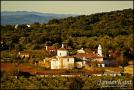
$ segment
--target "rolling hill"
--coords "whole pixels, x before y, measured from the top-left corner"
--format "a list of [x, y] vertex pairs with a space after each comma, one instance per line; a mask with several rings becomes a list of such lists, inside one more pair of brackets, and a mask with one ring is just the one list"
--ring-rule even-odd
[[36, 22], [42, 23], [46, 23], [50, 20], [54, 19], [58, 19], [65, 18], [71, 16], [76, 16], [78, 15], [64, 14], [60, 14], [46, 13], [33, 12], [23, 11], [16, 11], [14, 12], [5, 11], [1, 12], [1, 25], [14, 24], [32, 24]]

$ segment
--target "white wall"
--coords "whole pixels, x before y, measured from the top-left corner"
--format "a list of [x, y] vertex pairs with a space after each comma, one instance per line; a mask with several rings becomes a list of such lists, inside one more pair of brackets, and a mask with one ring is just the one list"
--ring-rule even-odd
[[100, 44], [99, 44], [97, 52], [98, 56], [102, 56], [102, 48]]
[[63, 68], [65, 68], [70, 69], [74, 67], [74, 58], [63, 58]]
[[63, 56], [67, 56], [67, 52], [68, 54], [67, 50], [57, 50], [57, 56], [62, 57]]
[[77, 50], [77, 53], [85, 53], [85, 52], [82, 47], [80, 50]]
[[103, 57], [101, 58], [96, 58], [95, 61], [99, 61], [102, 62], [103, 61]]
[[59, 69], [60, 68], [59, 65], [59, 61], [57, 60], [51, 60], [51, 69]]
[[102, 64], [102, 67], [105, 67], [105, 64]]

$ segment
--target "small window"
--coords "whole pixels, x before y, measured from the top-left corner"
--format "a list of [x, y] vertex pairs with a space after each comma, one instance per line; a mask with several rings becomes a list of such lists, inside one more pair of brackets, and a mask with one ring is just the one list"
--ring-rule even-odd
[[67, 62], [69, 62], [69, 58], [68, 57]]

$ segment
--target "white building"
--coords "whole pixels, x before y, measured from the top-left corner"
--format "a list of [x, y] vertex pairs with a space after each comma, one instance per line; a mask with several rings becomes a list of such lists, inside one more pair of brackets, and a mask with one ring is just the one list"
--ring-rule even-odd
[[61, 48], [57, 50], [57, 57], [69, 56], [68, 55], [68, 51], [65, 49], [63, 43]]
[[58, 61], [55, 57], [55, 59], [52, 59], [51, 62], [51, 69], [59, 69], [60, 68], [60, 64], [59, 59]]
[[103, 61], [102, 48], [100, 44], [98, 47], [97, 53], [78, 53], [75, 55], [73, 56], [76, 58], [82, 60], [77, 62], [78, 64], [77, 68], [78, 67], [79, 68], [85, 66], [86, 66], [86, 62], [89, 61], [87, 62], [91, 62], [92, 65], [92, 61], [93, 62], [97, 61], [98, 63], [98, 65], [96, 66], [101, 67], [105, 67], [105, 63], [104, 65]]
[[50, 69], [71, 69], [75, 67], [74, 63], [75, 63], [77, 68], [82, 68], [82, 67], [87, 65], [87, 62], [91, 62], [92, 65], [92, 62], [96, 61], [100, 63], [97, 64], [98, 67], [105, 67], [105, 64], [103, 62], [103, 58], [101, 45], [98, 46], [98, 48], [97, 53], [84, 53], [86, 52], [82, 49], [78, 51], [80, 52], [75, 55], [71, 56], [68, 55], [68, 50], [64, 48], [64, 46], [62, 43], [62, 47], [59, 49], [57, 49], [57, 53], [56, 57], [51, 58], [50, 63], [51, 63], [50, 67], [52, 68]]
[[85, 53], [85, 52], [82, 47], [80, 50], [77, 50], [77, 53]]
[[99, 44], [97, 52], [98, 56], [102, 56], [102, 48], [100, 44]]
[[32, 26], [28, 24], [25, 26], [30, 27]]
[[29, 58], [30, 56], [28, 52], [24, 51], [19, 51], [18, 53], [18, 57], [23, 58]]
[[55, 59], [54, 57], [51, 61], [51, 69], [72, 69], [74, 66], [74, 57], [68, 56], [68, 51], [65, 49], [63, 44], [62, 43], [62, 48], [61, 48], [57, 50], [57, 55]]

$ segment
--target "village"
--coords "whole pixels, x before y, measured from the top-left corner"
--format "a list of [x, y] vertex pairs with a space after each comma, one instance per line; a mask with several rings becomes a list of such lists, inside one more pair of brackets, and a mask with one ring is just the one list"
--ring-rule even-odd
[[134, 59], [133, 30], [133, 13], [134, 13], [132, 1], [112, 1], [112, 0], [103, 2], [101, 1], [73, 1], [69, 0], [64, 2], [65, 1], [55, 1], [51, 0], [45, 1], [37, 1], [39, 2], [31, 1], [26, 2], [24, 1], [19, 2], [17, 1], [5, 1], [5, 0], [1, 2], [1, 25], [0, 48], [1, 55], [0, 57], [1, 67], [0, 72], [1, 80], [1, 84], [0, 89], [3, 90], [5, 89], [10, 90], [10, 89], [17, 90], [23, 89], [25, 90], [29, 89], [50, 90], [76, 90], [109, 89], [107, 90], [116, 89], [125, 89], [133, 89], [133, 79], [134, 71], [133, 67], [134, 63], [133, 57]]
[[[84, 48], [82, 47], [78, 49], [73, 50], [72, 48], [68, 48], [63, 42], [58, 48], [56, 46], [52, 45], [44, 45], [44, 47], [40, 49], [36, 50], [31, 50], [31, 52], [30, 54], [30, 50], [22, 50], [18, 51], [13, 49], [10, 51], [9, 56], [13, 56], [14, 54], [15, 60], [16, 58], [15, 63], [8, 63], [11, 64], [15, 64], [14, 66], [18, 69], [17, 72], [18, 74], [17, 75], [24, 75], [24, 73], [29, 73], [30, 75], [45, 76], [88, 76], [113, 76], [113, 77], [117, 76], [121, 76], [124, 74], [134, 75], [133, 74], [133, 60], [129, 61], [127, 66], [120, 66], [117, 61], [118, 60], [111, 60], [110, 57], [118, 57], [122, 55], [119, 54], [118, 56], [118, 52], [112, 52], [109, 50], [108, 49], [109, 53], [107, 53], [109, 58], [105, 58], [103, 51], [104, 51], [102, 45], [98, 43], [98, 47], [94, 50], [91, 49], [93, 48]], [[10, 58], [3, 58], [2, 57], [1, 62], [15, 62], [11, 60], [10, 59]], [[22, 43], [25, 39], [25, 37], [21, 37], [19, 40], [19, 43]], [[15, 30], [17, 30], [19, 26], [18, 24], [14, 26]], [[73, 54], [70, 54], [70, 50], [73, 51], [77, 51]], [[4, 43], [5, 42], [1, 41], [1, 44], [4, 48]], [[30, 28], [31, 27], [30, 25], [26, 25], [26, 27]], [[2, 63], [2, 66], [6, 65], [6, 63]], [[11, 67], [7, 67], [5, 68], [9, 68]], [[30, 45], [29, 48], [31, 48]], [[122, 59], [123, 61], [123, 58], [121, 57]], [[28, 65], [23, 65], [26, 64]], [[16, 77], [16, 74], [14, 74], [15, 75]], [[33, 68], [34, 66], [34, 70]]]
[[[34, 65], [38, 67], [35, 68], [38, 70], [34, 71], [31, 71], [25, 68], [26, 69], [21, 70], [21, 68], [20, 69], [21, 73], [30, 73], [31, 75], [35, 75], [43, 77], [46, 76], [111, 76], [115, 77], [117, 76], [121, 76], [125, 73], [127, 73], [131, 75], [133, 75], [133, 68], [132, 61], [130, 61], [128, 66], [124, 67], [120, 66], [116, 66], [112, 65], [115, 64], [109, 61], [111, 60], [104, 60], [103, 52], [102, 47], [99, 43], [96, 53], [94, 50], [92, 53], [88, 53], [82, 48], [78, 50], [77, 49], [77, 53], [73, 55], [69, 55], [68, 53], [68, 49], [66, 48], [65, 47], [63, 43], [61, 46], [62, 47], [57, 49], [53, 46], [45, 46], [45, 51], [47, 51], [49, 53], [56, 53], [56, 55], [51, 57], [47, 57], [40, 61], [35, 62]], [[23, 58], [29, 58], [30, 56], [29, 54], [23, 51], [19, 51], [21, 52], [18, 52], [18, 57]], [[47, 69], [39, 70], [37, 68], [39, 67], [42, 67]], [[19, 66], [21, 67], [21, 65]]]

